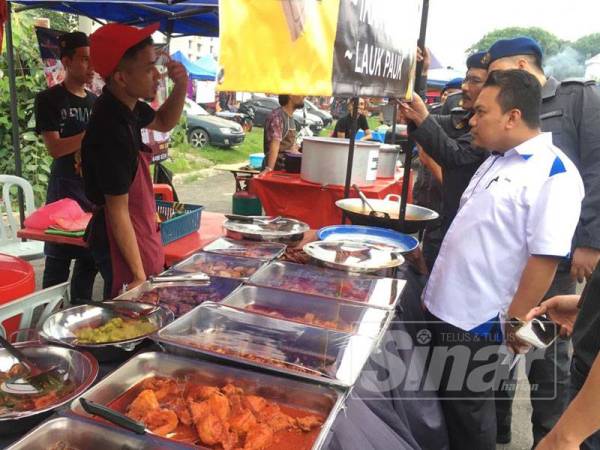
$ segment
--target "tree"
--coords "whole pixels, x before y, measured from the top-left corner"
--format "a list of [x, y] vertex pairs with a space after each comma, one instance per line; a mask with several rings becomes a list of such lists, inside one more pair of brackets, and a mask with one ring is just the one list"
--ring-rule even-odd
[[508, 27], [490, 32], [485, 35], [477, 42], [467, 49], [467, 53], [470, 54], [480, 51], [487, 51], [493, 43], [500, 39], [509, 39], [521, 36], [528, 36], [539, 42], [542, 47], [545, 56], [548, 57], [559, 53], [564, 47], [566, 42], [549, 32], [538, 27]]
[[586, 60], [600, 53], [600, 33], [593, 33], [580, 38], [572, 44], [572, 47], [580, 53], [583, 57]]

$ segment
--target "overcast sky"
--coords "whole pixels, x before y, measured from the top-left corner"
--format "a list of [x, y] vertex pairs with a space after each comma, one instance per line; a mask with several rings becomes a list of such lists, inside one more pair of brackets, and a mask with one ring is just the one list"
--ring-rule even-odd
[[465, 50], [490, 31], [511, 26], [520, 26], [524, 27], [537, 26], [555, 34], [560, 38], [572, 41], [591, 33], [600, 32], [600, 0], [434, 0], [430, 0], [429, 16], [427, 34], [427, 44], [443, 65], [464, 66]]

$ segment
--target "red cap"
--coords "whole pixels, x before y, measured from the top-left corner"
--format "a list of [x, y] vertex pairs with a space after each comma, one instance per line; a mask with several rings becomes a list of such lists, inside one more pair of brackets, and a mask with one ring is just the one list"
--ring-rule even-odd
[[104, 78], [110, 75], [116, 68], [121, 59], [127, 50], [150, 36], [159, 29], [160, 24], [156, 23], [140, 29], [135, 27], [116, 23], [111, 23], [98, 28], [90, 37], [90, 58], [95, 71]]

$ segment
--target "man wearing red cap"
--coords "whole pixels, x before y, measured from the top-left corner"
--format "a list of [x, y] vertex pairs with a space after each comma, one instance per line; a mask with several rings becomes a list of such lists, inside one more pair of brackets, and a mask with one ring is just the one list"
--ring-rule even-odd
[[148, 276], [161, 272], [164, 267], [164, 256], [156, 218], [156, 211], [149, 165], [153, 153], [142, 143], [141, 129], [146, 128], [164, 132], [171, 130], [179, 120], [185, 100], [188, 77], [183, 65], [175, 62], [167, 63], [168, 74], [174, 84], [173, 92], [157, 112], [139, 99], [151, 99], [156, 95], [160, 76], [156, 67], [157, 55], [150, 35], [158, 29], [158, 23], [142, 29], [118, 24], [108, 24], [98, 29], [90, 38], [90, 56], [95, 69], [107, 82], [94, 108], [82, 146], [83, 172], [87, 196], [97, 207], [89, 228], [88, 241], [95, 259], [104, 277], [112, 277], [112, 296], [116, 296], [124, 284], [130, 289], [144, 282]]

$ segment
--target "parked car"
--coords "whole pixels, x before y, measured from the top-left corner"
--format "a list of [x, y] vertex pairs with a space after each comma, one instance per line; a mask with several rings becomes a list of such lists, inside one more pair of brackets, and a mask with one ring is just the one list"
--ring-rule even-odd
[[197, 104], [189, 99], [186, 99], [184, 110], [186, 114], [188, 125], [188, 139], [190, 144], [197, 148], [201, 148], [208, 144], [223, 147], [230, 147], [242, 143], [245, 138], [245, 134], [241, 126], [237, 123], [233, 121], [211, 115], [207, 111]]
[[305, 108], [307, 112], [320, 118], [323, 122], [323, 127], [328, 127], [333, 121], [333, 117], [329, 112], [319, 108], [318, 106], [306, 99], [304, 103], [305, 104]]
[[[240, 109], [245, 108], [252, 108], [255, 114], [254, 121], [254, 125], [257, 126], [264, 127], [266, 119], [271, 112], [280, 106], [277, 98], [269, 97], [262, 97], [256, 96], [244, 102], [240, 105]], [[304, 109], [299, 109], [294, 112], [293, 116], [298, 130], [305, 124], [309, 126], [314, 135], [318, 135], [323, 128], [323, 120], [319, 117], [308, 112]]]

